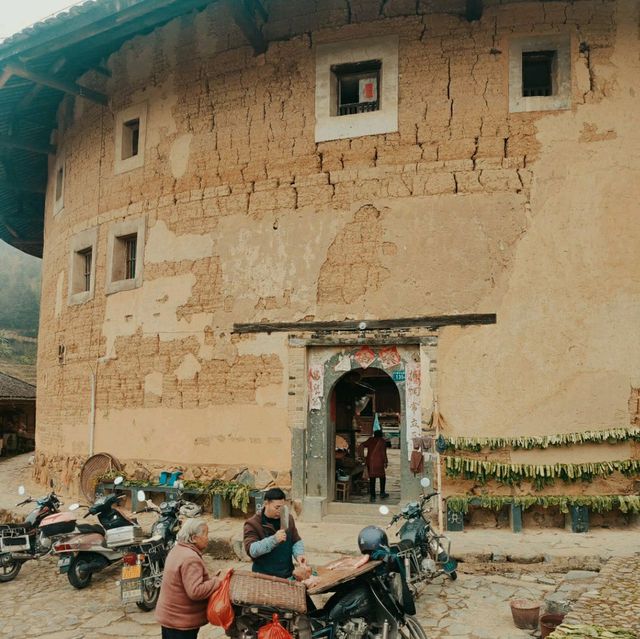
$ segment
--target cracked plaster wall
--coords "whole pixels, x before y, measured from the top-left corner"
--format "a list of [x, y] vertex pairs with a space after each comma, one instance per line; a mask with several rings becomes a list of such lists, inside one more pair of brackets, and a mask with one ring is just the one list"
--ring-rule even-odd
[[[91, 369], [98, 370], [96, 447], [124, 458], [180, 459], [190, 463], [289, 468], [290, 436], [287, 426], [287, 344], [283, 335], [241, 337], [230, 335], [233, 322], [498, 312], [497, 326], [442, 330], [438, 357], [440, 402], [453, 434], [488, 435], [569, 431], [628, 423], [629, 384], [638, 377], [639, 272], [635, 256], [640, 130], [636, 123], [638, 80], [638, 9], [631, 0], [580, 0], [573, 2], [486, 2], [482, 21], [468, 24], [460, 15], [464, 2], [334, 1], [317, 10], [304, 2], [269, 2], [268, 53], [255, 57], [217, 5], [128, 42], [107, 61], [113, 78], [84, 78], [111, 96], [112, 110], [68, 100], [61, 105], [58, 142], [67, 162], [64, 211], [53, 217], [49, 192], [46, 217], [38, 389], [38, 451], [49, 454], [87, 453]], [[399, 35], [399, 128], [398, 133], [314, 143], [314, 44], [391, 33]], [[572, 34], [572, 110], [546, 113], [508, 113], [507, 60], [508, 36], [563, 32]], [[106, 238], [110, 223], [137, 216], [147, 217], [143, 287], [105, 297]], [[57, 291], [66, 290], [69, 243], [74, 234], [98, 225], [95, 299], [83, 305], [67, 306]], [[114, 118], [118, 110], [145, 100], [149, 106], [144, 168], [114, 175]], [[60, 343], [66, 346], [66, 364], [57, 363]]]

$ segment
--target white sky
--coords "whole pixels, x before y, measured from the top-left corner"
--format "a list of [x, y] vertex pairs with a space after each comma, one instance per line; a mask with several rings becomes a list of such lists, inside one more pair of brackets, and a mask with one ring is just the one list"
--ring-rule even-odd
[[10, 36], [28, 26], [50, 15], [75, 4], [79, 4], [82, 0], [22, 0], [17, 2], [8, 0], [0, 0], [0, 40]]

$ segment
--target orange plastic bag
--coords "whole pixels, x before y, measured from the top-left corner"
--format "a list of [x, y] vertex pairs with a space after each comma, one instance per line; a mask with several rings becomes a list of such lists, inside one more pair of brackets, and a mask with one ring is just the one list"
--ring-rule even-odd
[[260, 627], [257, 634], [258, 639], [293, 639], [293, 637], [279, 622], [278, 614], [273, 613], [272, 622]]
[[226, 630], [233, 624], [235, 615], [231, 601], [230, 594], [230, 583], [233, 570], [229, 570], [218, 589], [213, 592], [209, 599], [207, 607], [207, 617], [210, 624], [220, 626]]

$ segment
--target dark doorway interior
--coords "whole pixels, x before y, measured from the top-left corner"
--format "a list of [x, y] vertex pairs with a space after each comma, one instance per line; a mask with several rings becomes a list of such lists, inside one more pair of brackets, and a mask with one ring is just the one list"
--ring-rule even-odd
[[335, 434], [335, 500], [356, 503], [369, 503], [369, 483], [366, 476], [362, 445], [373, 433], [373, 426], [376, 412], [387, 444], [388, 466], [386, 472], [386, 491], [390, 496], [383, 501], [391, 504], [400, 502], [400, 470], [401, 404], [397, 386], [386, 372], [379, 368], [354, 369], [346, 374], [336, 383], [330, 398], [330, 418]]

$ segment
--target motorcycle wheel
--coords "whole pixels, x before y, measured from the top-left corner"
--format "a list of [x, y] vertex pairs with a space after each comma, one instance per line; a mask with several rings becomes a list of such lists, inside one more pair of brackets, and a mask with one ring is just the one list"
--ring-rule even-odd
[[143, 585], [142, 590], [143, 601], [135, 603], [142, 611], [152, 611], [156, 606], [159, 595], [160, 589], [155, 583], [155, 579], [151, 578], [151, 573], [149, 568], [145, 567], [142, 572]]
[[18, 560], [12, 558], [5, 561], [0, 560], [0, 582], [7, 582], [11, 581], [16, 578], [22, 567], [22, 562]]
[[69, 565], [67, 575], [69, 583], [76, 589], [83, 589], [90, 585], [92, 578], [92, 572], [87, 569], [86, 567], [88, 563], [84, 558], [76, 556], [71, 561]]
[[401, 630], [401, 634], [407, 639], [428, 639], [426, 633], [420, 624], [415, 617], [407, 616], [405, 618], [406, 624]]

